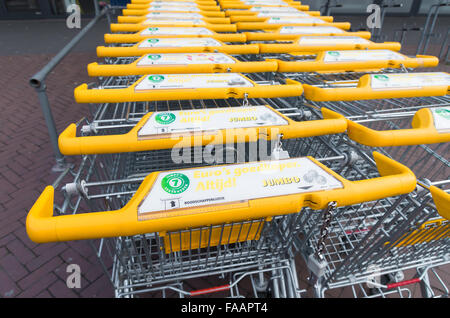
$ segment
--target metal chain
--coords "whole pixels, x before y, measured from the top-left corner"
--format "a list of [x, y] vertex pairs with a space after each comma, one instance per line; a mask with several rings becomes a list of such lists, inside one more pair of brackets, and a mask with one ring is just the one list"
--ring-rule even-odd
[[241, 106], [245, 107], [249, 106], [248, 95], [248, 93], [245, 93], [244, 96], [243, 105]]
[[320, 231], [320, 236], [317, 245], [316, 257], [321, 261], [324, 260], [323, 252], [325, 248], [325, 240], [327, 239], [329, 232], [330, 228], [329, 228], [331, 221], [333, 217], [333, 213], [337, 206], [337, 202], [333, 201], [329, 202], [327, 207], [323, 213], [323, 222]]

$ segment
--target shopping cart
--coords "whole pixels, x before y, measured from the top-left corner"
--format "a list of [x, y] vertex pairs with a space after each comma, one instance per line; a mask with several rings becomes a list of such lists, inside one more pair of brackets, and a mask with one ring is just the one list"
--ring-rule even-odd
[[217, 33], [205, 27], [169, 27], [149, 27], [139, 32], [130, 34], [122, 33], [105, 34], [104, 39], [106, 44], [121, 43], [135, 43], [152, 38], [180, 38], [189, 37], [187, 38], [202, 37], [210, 38], [228, 43], [233, 42], [241, 42], [243, 43], [247, 41], [245, 34], [237, 33]]
[[[291, 38], [292, 43], [251, 43], [244, 45], [230, 45], [223, 42], [246, 42], [247, 34], [216, 34], [249, 29], [270, 29], [282, 34], [285, 23], [293, 29], [318, 25], [330, 29], [312, 32], [332, 32], [333, 28], [348, 29], [349, 23], [334, 24], [331, 17], [321, 17], [315, 12], [289, 14], [285, 9], [309, 10], [306, 6], [290, 1], [269, 2], [264, 0], [218, 1], [221, 7], [247, 9], [246, 14], [222, 14], [212, 1], [196, 1], [195, 6], [182, 1], [133, 0], [110, 30], [129, 34], [112, 34], [104, 37], [114, 46], [97, 48], [98, 57], [105, 57], [105, 65], [90, 64], [89, 75], [99, 76], [97, 85], [81, 85], [74, 90], [77, 102], [91, 104], [92, 119], [83, 119], [67, 128], [59, 138], [60, 150], [67, 155], [81, 155], [81, 163], [64, 171], [54, 184], [46, 188], [27, 216], [27, 232], [34, 242], [46, 242], [91, 239], [100, 262], [114, 286], [117, 297], [130, 297], [150, 293], [165, 296], [196, 296], [225, 291], [232, 297], [242, 297], [244, 280], [250, 285], [254, 297], [265, 291], [276, 297], [300, 297], [295, 260], [296, 249], [307, 256], [309, 268], [317, 275], [317, 294], [353, 273], [362, 271], [362, 253], [354, 248], [355, 263], [345, 259], [341, 266], [345, 274], [333, 272], [334, 277], [324, 280], [324, 247], [332, 215], [351, 215], [365, 211], [365, 228], [346, 223], [349, 238], [370, 231], [373, 219], [389, 210], [396, 210], [402, 216], [393, 220], [397, 224], [419, 213], [410, 207], [421, 206], [420, 212], [429, 208], [428, 186], [421, 183], [425, 190], [416, 190], [416, 178], [410, 169], [365, 145], [356, 143], [351, 132], [343, 133], [350, 125], [356, 131], [363, 120], [301, 102], [302, 85], [292, 77], [274, 73], [283, 69], [302, 73], [299, 78], [314, 79], [310, 71], [323, 63], [327, 55], [310, 53], [324, 51], [323, 41], [331, 42], [333, 49], [354, 50], [381, 48], [399, 50], [397, 43], [376, 44], [363, 38], [346, 35]], [[417, 255], [409, 258], [424, 266], [436, 266], [445, 263], [446, 221], [433, 218], [437, 209], [447, 219], [448, 195], [435, 187], [449, 182], [440, 180], [429, 187], [437, 207], [431, 206], [433, 217], [419, 216], [422, 227], [407, 232], [396, 229], [382, 247], [395, 244], [390, 250], [429, 243], [430, 234], [436, 252], [431, 259], [426, 246], [419, 254], [428, 256], [427, 261]], [[436, 63], [431, 57], [408, 58], [390, 51], [388, 66], [405, 68]], [[189, 280], [213, 276], [226, 278], [226, 284], [192, 291]], [[336, 73], [319, 75], [336, 79], [343, 65], [336, 62], [322, 69]], [[384, 257], [372, 257], [385, 272], [392, 272]], [[373, 72], [361, 64], [351, 69], [359, 74]], [[386, 59], [378, 59], [370, 67], [385, 67]], [[179, 66], [188, 60], [189, 75]], [[309, 256], [319, 236], [315, 258]], [[259, 6], [279, 12], [274, 14], [261, 10]], [[290, 59], [286, 53], [305, 51], [309, 54], [292, 54]], [[408, 257], [403, 257], [405, 265], [411, 267]], [[181, 30], [186, 33], [179, 37], [172, 36]], [[431, 223], [438, 230], [429, 230]]]
[[[332, 145], [328, 137], [307, 138], [283, 140], [282, 147], [291, 156], [314, 153], [331, 155], [317, 161], [311, 157], [204, 167], [205, 162], [194, 163], [201, 168], [189, 169], [191, 162], [178, 165], [182, 170], [163, 171], [162, 167], [172, 168], [167, 152], [158, 151], [84, 157], [80, 168], [75, 174], [75, 180], [63, 188], [65, 200], [57, 210], [66, 215], [52, 217], [54, 188], [48, 186], [26, 218], [28, 232], [33, 241], [41, 242], [114, 237], [111, 245], [114, 263], [113, 277], [119, 297], [147, 291], [178, 288], [177, 292], [184, 295], [196, 295], [181, 289], [180, 280], [217, 274], [242, 272], [244, 276], [252, 275], [256, 278], [265, 273], [282, 270], [292, 275], [292, 255], [290, 251], [297, 232], [301, 206], [308, 205], [315, 209], [330, 208], [330, 201], [340, 206], [368, 202], [388, 196], [395, 196], [413, 191], [416, 180], [410, 170], [379, 154], [374, 154], [380, 174], [369, 156], [343, 142], [342, 148]], [[238, 201], [226, 195], [226, 190], [233, 185], [233, 179], [223, 181], [224, 191], [217, 191], [218, 198], [210, 190], [206, 197], [197, 198], [194, 189], [214, 186], [197, 176], [217, 176], [218, 171], [228, 170], [242, 177], [236, 184], [244, 187], [232, 192], [239, 197]], [[282, 189], [275, 190], [255, 191], [257, 185], [275, 186], [280, 177], [284, 179]], [[295, 166], [306, 168], [308, 174], [297, 178], [298, 170], [292, 176], [280, 176]], [[156, 185], [162, 183], [171, 193], [168, 201], [160, 201], [162, 197]], [[78, 214], [83, 199], [91, 211], [106, 211]], [[178, 177], [190, 180], [182, 186], [168, 180]], [[180, 201], [180, 195], [187, 188], [192, 192], [186, 201]], [[165, 205], [164, 211], [153, 212], [152, 204]], [[236, 281], [231, 281], [227, 289], [234, 287], [243, 277], [235, 275]], [[281, 194], [289, 188], [296, 189], [288, 197]], [[305, 182], [305, 189], [294, 185], [298, 182]], [[289, 286], [297, 279], [290, 275]], [[255, 173], [261, 169], [267, 169], [265, 173]], [[106, 246], [106, 240], [102, 240], [100, 247]], [[277, 171], [276, 175], [267, 172], [273, 169]], [[347, 175], [349, 180], [344, 179], [341, 175]], [[211, 291], [223, 289], [214, 287]], [[274, 198], [273, 191], [279, 192]], [[195, 208], [185, 208], [191, 204]], [[67, 211], [75, 206], [75, 211]]]
[[376, 43], [364, 38], [357, 36], [303, 36], [291, 41], [281, 40], [280, 42], [268, 43], [259, 43], [260, 53], [279, 53], [302, 52], [316, 52], [336, 50], [364, 50], [383, 49], [395, 51], [400, 51], [400, 44], [396, 42], [392, 42]]
[[309, 11], [309, 5], [303, 5], [299, 2], [289, 1], [272, 1], [250, 0], [246, 0], [244, 1], [227, 1], [219, 2], [221, 8], [228, 11], [233, 10], [244, 10], [246, 9], [251, 10], [255, 8], [259, 8], [262, 7], [266, 9], [271, 8], [284, 8], [282, 9], [290, 8], [294, 8], [300, 11]]
[[[76, 88], [74, 92], [75, 98], [78, 103], [142, 102], [164, 100], [194, 100], [198, 99], [259, 98], [289, 97], [301, 95], [303, 90], [301, 84], [293, 80], [287, 79], [283, 82], [279, 81], [264, 81], [257, 77], [257, 73], [244, 75], [237, 73], [215, 73], [211, 74], [155, 74], [143, 76], [124, 77], [122, 82], [114, 81], [110, 84], [106, 83], [98, 87], [89, 88], [87, 84], [82, 84]], [[256, 79], [251, 81], [250, 76]]]
[[[399, 69], [395, 72], [403, 72], [407, 69], [411, 69], [421, 67], [434, 67], [438, 65], [439, 61], [436, 57], [430, 56], [423, 56], [411, 57], [389, 50], [349, 50], [345, 51], [337, 50], [327, 50], [319, 52], [315, 55], [311, 53], [299, 53], [283, 54], [278, 58], [273, 58], [278, 64], [278, 72], [283, 73], [283, 76], [303, 81], [307, 84], [316, 77], [321, 78], [324, 82], [329, 77], [333, 77], [333, 80], [338, 81], [341, 75], [345, 81], [345, 74], [353, 73], [354, 77], [358, 72], [360, 77], [364, 74], [384, 71], [385, 69], [394, 72], [394, 69]], [[267, 61], [271, 61], [270, 54], [263, 55]]]
[[290, 40], [294, 40], [302, 36], [353, 36], [362, 38], [366, 39], [370, 39], [371, 35], [370, 32], [363, 31], [349, 32], [333, 26], [283, 26], [276, 30], [271, 32], [244, 32], [245, 35], [248, 41], [273, 41]]
[[[350, 84], [330, 81], [330, 86], [319, 84], [319, 77], [312, 76], [310, 85], [305, 85], [305, 97], [311, 98], [304, 103], [310, 107], [328, 107], [348, 118], [348, 136], [359, 143], [365, 151], [377, 150], [407, 165], [416, 175], [420, 181], [414, 194], [399, 198], [388, 205], [378, 205], [347, 210], [343, 209], [319, 217], [313, 212], [302, 214], [302, 232], [298, 247], [309, 266], [316, 296], [323, 297], [326, 291], [350, 286], [354, 296], [374, 297], [379, 296], [385, 297], [393, 293], [403, 296], [410, 296], [411, 292], [404, 286], [416, 283], [421, 283], [423, 296], [430, 297], [437, 296], [448, 295], [447, 285], [439, 276], [435, 268], [449, 263], [448, 219], [450, 211], [450, 197], [448, 193], [450, 181], [450, 163], [448, 159], [450, 134], [447, 116], [449, 104], [446, 85], [447, 75], [440, 73], [410, 74], [383, 74], [381, 78], [401, 79], [401, 83], [393, 81], [389, 94], [392, 98], [386, 98], [385, 91], [366, 85], [360, 85], [353, 89], [353, 97], [342, 95], [342, 86], [354, 87]], [[411, 269], [418, 271], [416, 277], [404, 280], [403, 272]], [[430, 272], [439, 286], [433, 290], [429, 277]], [[414, 94], [405, 88], [414, 84]], [[377, 75], [363, 75], [370, 80]], [[320, 86], [321, 92], [313, 91]]]

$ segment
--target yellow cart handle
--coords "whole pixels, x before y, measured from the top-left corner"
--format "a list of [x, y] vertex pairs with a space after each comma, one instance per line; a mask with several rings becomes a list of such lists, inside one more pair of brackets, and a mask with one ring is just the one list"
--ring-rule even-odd
[[[395, 52], [398, 59], [395, 58], [382, 60], [357, 60], [332, 62], [326, 61], [326, 56], [330, 54], [339, 54], [346, 53], [341, 51], [324, 51], [319, 53], [314, 61], [288, 61], [276, 60], [279, 66], [278, 71], [281, 72], [309, 72], [332, 71], [346, 71], [375, 69], [392, 68], [398, 68], [405, 67], [409, 68], [430, 67], [434, 67], [439, 64], [439, 60], [437, 57], [431, 56], [420, 55], [415, 58], [408, 57]], [[356, 53], [360, 52], [364, 54], [368, 51], [359, 50]], [[377, 50], [367, 52], [370, 53], [378, 53]]]
[[[244, 22], [252, 22], [267, 23], [267, 21], [271, 18], [269, 17], [247, 16], [230, 16], [230, 19], [231, 23]], [[333, 17], [329, 16], [310, 16], [312, 17], [320, 19], [326, 22], [331, 23], [333, 22]], [[280, 25], [278, 25], [276, 29], [278, 29]]]
[[207, 24], [209, 23], [201, 24], [197, 24], [189, 22], [184, 23], [178, 23], [171, 25], [162, 23], [160, 24], [153, 24], [149, 25], [145, 24], [135, 24], [113, 23], [110, 26], [111, 32], [136, 32], [141, 31], [149, 27], [153, 27], [157, 26], [164, 27], [170, 26], [189, 27], [193, 27], [197, 26], [200, 27], [204, 27], [216, 32], [236, 32], [238, 27], [234, 24]]
[[419, 76], [424, 73], [409, 73], [405, 74], [379, 74], [375, 75], [367, 74], [363, 75], [359, 80], [356, 87], [328, 88], [323, 88], [306, 84], [304, 84], [304, 97], [313, 101], [347, 101], [369, 99], [398, 98], [422, 97], [431, 96], [446, 96], [450, 90], [450, 86], [444, 82], [440, 84], [419, 87], [412, 85], [408, 87], [378, 88], [372, 88], [372, 77], [375, 76], [385, 77], [396, 76]]
[[[225, 4], [220, 4], [220, 7], [225, 10], [235, 9], [238, 10], [243, 10], [248, 9], [248, 10], [255, 6], [260, 6], [258, 5], [249, 5], [243, 4], [239, 2], [235, 2], [231, 3], [232, 2]], [[298, 9], [300, 11], [308, 11], [310, 7], [308, 6], [310, 5], [290, 4], [292, 5], [268, 5], [265, 7], [290, 7]]]
[[431, 186], [430, 189], [431, 194], [437, 210], [440, 215], [447, 220], [450, 220], [450, 194], [445, 192], [445, 191], [435, 186]]
[[140, 56], [151, 53], [212, 53], [217, 52], [231, 54], [259, 54], [259, 48], [258, 44], [227, 45], [223, 44], [219, 46], [196, 46], [188, 47], [190, 46], [146, 47], [138, 47], [143, 42], [141, 42], [136, 45], [131, 47], [107, 47], [101, 46], [97, 47], [97, 57], [117, 57]]
[[[197, 13], [203, 15], [203, 16], [208, 18], [215, 17], [225, 17], [225, 13], [220, 11], [183, 11], [178, 9], [178, 11], [174, 6], [174, 10], [169, 12], [172, 13]], [[122, 12], [123, 16], [144, 16], [150, 13], [151, 12], [159, 12], [164, 13], [169, 11], [154, 11], [144, 10], [128, 9], [124, 9]]]
[[146, 101], [169, 100], [217, 99], [240, 98], [269, 98], [284, 97], [301, 96], [303, 92], [302, 84], [294, 80], [286, 79], [286, 84], [282, 85], [259, 85], [248, 79], [246, 79], [254, 85], [250, 87], [241, 86], [218, 88], [203, 88], [189, 89], [185, 88], [179, 89], [167, 89], [145, 90], [136, 92], [135, 87], [147, 77], [143, 76], [141, 79], [129, 87], [121, 89], [88, 89], [88, 84], [82, 84], [74, 89], [75, 100], [79, 103], [96, 103]]
[[[128, 3], [125, 10], [148, 10], [151, 8], [151, 4], [138, 4]], [[221, 11], [221, 8], [215, 4], [210, 4], [206, 5], [198, 5], [195, 7], [202, 11], [210, 11], [208, 12], [217, 11]], [[176, 6], [174, 6], [174, 8], [175, 10]]]
[[[346, 43], [344, 42], [340, 44], [339, 43], [321, 44], [316, 45], [312, 44], [308, 45], [298, 43], [298, 41], [294, 41], [294, 43], [288, 44], [259, 44], [261, 54], [266, 53], [281, 53], [304, 52], [316, 52], [334, 50], [365, 50], [386, 49], [394, 51], [399, 51], [401, 47], [400, 43], [396, 42], [389, 42], [377, 43], [366, 40], [364, 40], [368, 42], [360, 43]], [[306, 36], [301, 38], [308, 38]]]
[[[262, 22], [237, 22], [236, 25], [238, 31], [247, 30], [275, 30], [280, 28], [280, 24], [274, 24]], [[351, 25], [347, 22], [333, 22], [317, 23], [313, 22], [313, 23], [309, 22], [301, 23], [303, 22], [294, 23], [290, 23], [288, 22], [282, 25], [289, 26], [331, 26], [346, 30], [350, 29]]]
[[60, 151], [64, 155], [99, 154], [112, 153], [131, 152], [188, 147], [194, 144], [199, 145], [199, 139], [201, 139], [201, 145], [234, 143], [239, 137], [245, 136], [245, 142], [253, 142], [257, 140], [262, 136], [266, 139], [271, 140], [277, 138], [279, 134], [283, 134], [283, 139], [301, 138], [341, 133], [345, 132], [347, 125], [345, 118], [341, 115], [330, 110], [322, 108], [323, 120], [316, 120], [300, 122], [294, 121], [268, 106], [266, 106], [288, 122], [288, 125], [230, 129], [223, 129], [213, 133], [205, 132], [199, 136], [197, 135], [163, 135], [157, 138], [149, 139], [143, 139], [139, 138], [138, 133], [152, 115], [153, 113], [146, 114], [128, 133], [120, 135], [94, 136], [88, 136], [76, 137], [76, 124], [69, 125], [59, 136], [59, 145]]
[[401, 146], [427, 144], [450, 142], [450, 131], [440, 133], [435, 127], [433, 115], [431, 110], [427, 108], [423, 108], [416, 112], [411, 122], [412, 129], [389, 130], [381, 131], [374, 130], [352, 121], [348, 119], [348, 128], [347, 133], [349, 138], [361, 144], [373, 147], [380, 147]]
[[[196, 3], [200, 5], [215, 5], [216, 3], [215, 1], [211, 0], [169, 0], [169, 2], [173, 1], [178, 2], [192, 2]], [[131, 0], [131, 4], [146, 4], [146, 5], [158, 3], [158, 2], [151, 0]]]
[[180, 208], [172, 217], [164, 217], [145, 220], [138, 220], [138, 207], [149, 192], [158, 177], [159, 172], [152, 173], [146, 177], [134, 195], [126, 205], [119, 210], [57, 216], [53, 216], [54, 190], [53, 186], [47, 186], [29, 212], [26, 221], [27, 233], [31, 240], [37, 243], [90, 239], [121, 236], [125, 236], [162, 231], [171, 231], [207, 225], [241, 221], [283, 214], [296, 213], [304, 206], [308, 206], [314, 209], [324, 209], [329, 202], [336, 201], [338, 206], [350, 205], [408, 193], [414, 190], [416, 185], [416, 179], [414, 175], [408, 168], [393, 160], [374, 151], [374, 158], [381, 176], [373, 179], [357, 181], [349, 181], [341, 177], [312, 158], [308, 158], [328, 172], [342, 183], [343, 188], [330, 190], [248, 200], [246, 204], [232, 207], [228, 205], [206, 207], [202, 206], [188, 210]]
[[[248, 16], [256, 16], [258, 15], [260, 11], [242, 10], [229, 10], [225, 11], [225, 16], [229, 17], [238, 16], [243, 16], [241, 17]], [[311, 16], [319, 17], [321, 15], [320, 11], [316, 11], [300, 10], [296, 11], [299, 12], [303, 12], [307, 11], [306, 13], [310, 15]], [[277, 13], [278, 12], [273, 12], [274, 17]], [[294, 11], [290, 12], [293, 13], [297, 13]]]
[[370, 39], [371, 33], [367, 31], [348, 32], [338, 33], [316, 34], [293, 34], [285, 33], [287, 34], [280, 33], [278, 29], [277, 31], [273, 32], [242, 32], [246, 35], [247, 41], [270, 41], [291, 40], [295, 40], [302, 36], [355, 36], [366, 39]]
[[135, 75], [158, 74], [171, 74], [204, 73], [225, 73], [229, 72], [234, 73], [245, 73], [268, 72], [276, 72], [278, 68], [278, 65], [276, 61], [265, 61], [241, 62], [234, 59], [236, 63], [206, 64], [195, 64], [151, 65], [146, 65], [144, 66], [138, 65], [139, 61], [149, 57], [145, 55], [136, 61], [130, 64], [104, 64], [100, 65], [96, 62], [88, 64], [88, 72], [89, 76], [116, 76]]
[[[136, 16], [118, 16], [117, 19], [118, 23], [129, 24], [138, 24], [143, 22], [148, 19], [150, 18], [145, 16], [144, 17]], [[209, 24], [229, 24], [231, 19], [229, 18], [221, 17], [223, 18], [217, 17], [219, 18], [213, 17], [209, 18], [206, 17], [202, 18], [197, 18]]]
[[[267, 4], [267, 6], [288, 6], [297, 5], [301, 5], [301, 2], [299, 1], [290, 0], [286, 0], [282, 2], [286, 3], [281, 5], [277, 4], [275, 5]], [[217, 2], [220, 4], [237, 3], [243, 3], [243, 1], [237, 0], [218, 0]], [[264, 3], [264, 6], [266, 6], [266, 3]], [[259, 6], [263, 6], [261, 5], [256, 5]]]
[[144, 40], [150, 38], [183, 38], [204, 37], [208, 37], [224, 42], [238, 42], [245, 43], [247, 40], [245, 34], [239, 33], [235, 33], [223, 34], [219, 33], [200, 35], [181, 34], [171, 35], [142, 35], [140, 32], [132, 34], [115, 34], [117, 33], [109, 34], [105, 34], [104, 37], [105, 43], [136, 43]]

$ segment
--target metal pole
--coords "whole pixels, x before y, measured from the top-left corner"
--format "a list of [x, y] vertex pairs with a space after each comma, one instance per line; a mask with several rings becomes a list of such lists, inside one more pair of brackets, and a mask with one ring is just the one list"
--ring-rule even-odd
[[37, 87], [36, 90], [38, 94], [38, 97], [44, 117], [48, 130], [52, 147], [54, 152], [56, 161], [56, 165], [52, 169], [52, 171], [57, 172], [63, 171], [66, 167], [64, 157], [59, 150], [57, 132], [53, 116], [50, 107], [48, 99], [46, 92], [46, 85], [42, 82], [41, 86]]
[[95, 16], [98, 16], [100, 13], [99, 5], [97, 0], [93, 0], [95, 12]]
[[100, 19], [108, 11], [108, 7], [106, 7], [85, 27], [62, 49], [38, 72], [29, 80], [30, 85], [35, 88], [38, 94], [38, 98], [41, 106], [48, 130], [56, 161], [56, 165], [52, 169], [52, 171], [63, 171], [66, 167], [64, 157], [59, 150], [58, 141], [58, 135], [46, 91], [45, 79], [48, 75], [72, 49]]

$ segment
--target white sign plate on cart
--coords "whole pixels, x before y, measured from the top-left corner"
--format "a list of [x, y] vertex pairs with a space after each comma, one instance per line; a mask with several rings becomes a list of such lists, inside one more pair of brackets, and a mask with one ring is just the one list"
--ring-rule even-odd
[[298, 44], [303, 45], [318, 46], [316, 45], [329, 46], [333, 46], [345, 44], [366, 44], [371, 43], [365, 39], [359, 37], [353, 36], [306, 36], [301, 38], [298, 42]]
[[433, 115], [434, 123], [436, 130], [440, 133], [450, 133], [450, 107], [448, 106], [444, 107], [434, 108], [431, 110]]
[[156, 137], [161, 134], [178, 134], [211, 131], [215, 131], [225, 129], [258, 127], [288, 125], [288, 121], [268, 107], [264, 106], [250, 106], [246, 107], [209, 108], [203, 109], [185, 110], [165, 112], [154, 112], [138, 132], [138, 138], [152, 137]]
[[151, 27], [146, 29], [141, 32], [141, 35], [145, 36], [146, 35], [213, 35], [214, 33], [212, 31], [202, 27]]
[[299, 18], [306, 17], [311, 17], [310, 15], [304, 12], [298, 11], [300, 12], [279, 12], [265, 11], [261, 11], [256, 15], [259, 17], [295, 17]]
[[290, 17], [271, 17], [266, 23], [273, 24], [322, 24], [326, 22], [318, 18], [312, 17], [303, 17], [305, 18], [297, 17], [298, 18]]
[[203, 18], [203, 15], [196, 13], [190, 13], [170, 12], [151, 12], [147, 14], [148, 19], [149, 18], [180, 18], [199, 19]]
[[[244, 203], [249, 200], [274, 197], [343, 188], [342, 183], [324, 169], [308, 158], [293, 158], [273, 161], [265, 161], [210, 167], [163, 172], [159, 174], [152, 188], [138, 208], [138, 216], [140, 220], [151, 219], [154, 212], [153, 218], [177, 216], [176, 209], [199, 207], [205, 206], [204, 212], [214, 211], [214, 206], [230, 204], [229, 209], [234, 204]], [[156, 212], [167, 212], [161, 214]]]
[[228, 64], [237, 63], [231, 57], [225, 54], [221, 53], [162, 53], [160, 54], [149, 54], [144, 57], [138, 61], [137, 66], [164, 65], [178, 65], [201, 64]]
[[195, 6], [171, 6], [167, 5], [161, 6], [163, 5], [156, 5], [158, 6], [153, 6], [149, 7], [148, 11], [150, 12], [153, 11], [176, 11], [193, 12], [197, 12], [201, 11], [200, 9]]
[[413, 89], [424, 87], [437, 86], [441, 86], [450, 85], [450, 74], [445, 73], [441, 72], [435, 72], [431, 73], [419, 73], [397, 74], [381, 74], [371, 75], [371, 87], [374, 89], [384, 89], [405, 88], [409, 88]]
[[204, 47], [209, 46], [218, 47], [223, 45], [216, 40], [211, 38], [153, 38], [151, 39], [147, 39], [141, 42], [138, 47], [141, 48], [165, 47]]
[[292, 7], [269, 7], [265, 6], [263, 7], [259, 6], [257, 7], [253, 7], [249, 10], [252, 11], [257, 11], [274, 12], [301, 12], [297, 9]]
[[329, 51], [325, 52], [324, 62], [339, 62], [362, 61], [387, 60], [404, 60], [405, 58], [404, 56], [396, 52], [389, 50], [350, 50], [346, 51]]
[[344, 31], [338, 28], [330, 26], [285, 26], [280, 29], [280, 34], [321, 34], [344, 33]]
[[152, 18], [147, 20], [142, 23], [145, 25], [160, 24], [164, 24], [171, 25], [176, 24], [191, 23], [195, 25], [205, 25], [206, 23], [202, 20], [195, 18], [158, 18], [154, 17]]
[[181, 89], [204, 88], [242, 87], [253, 87], [254, 85], [242, 75], [237, 73], [215, 73], [211, 74], [157, 74], [146, 76], [135, 87], [136, 91], [144, 90], [167, 89]]

